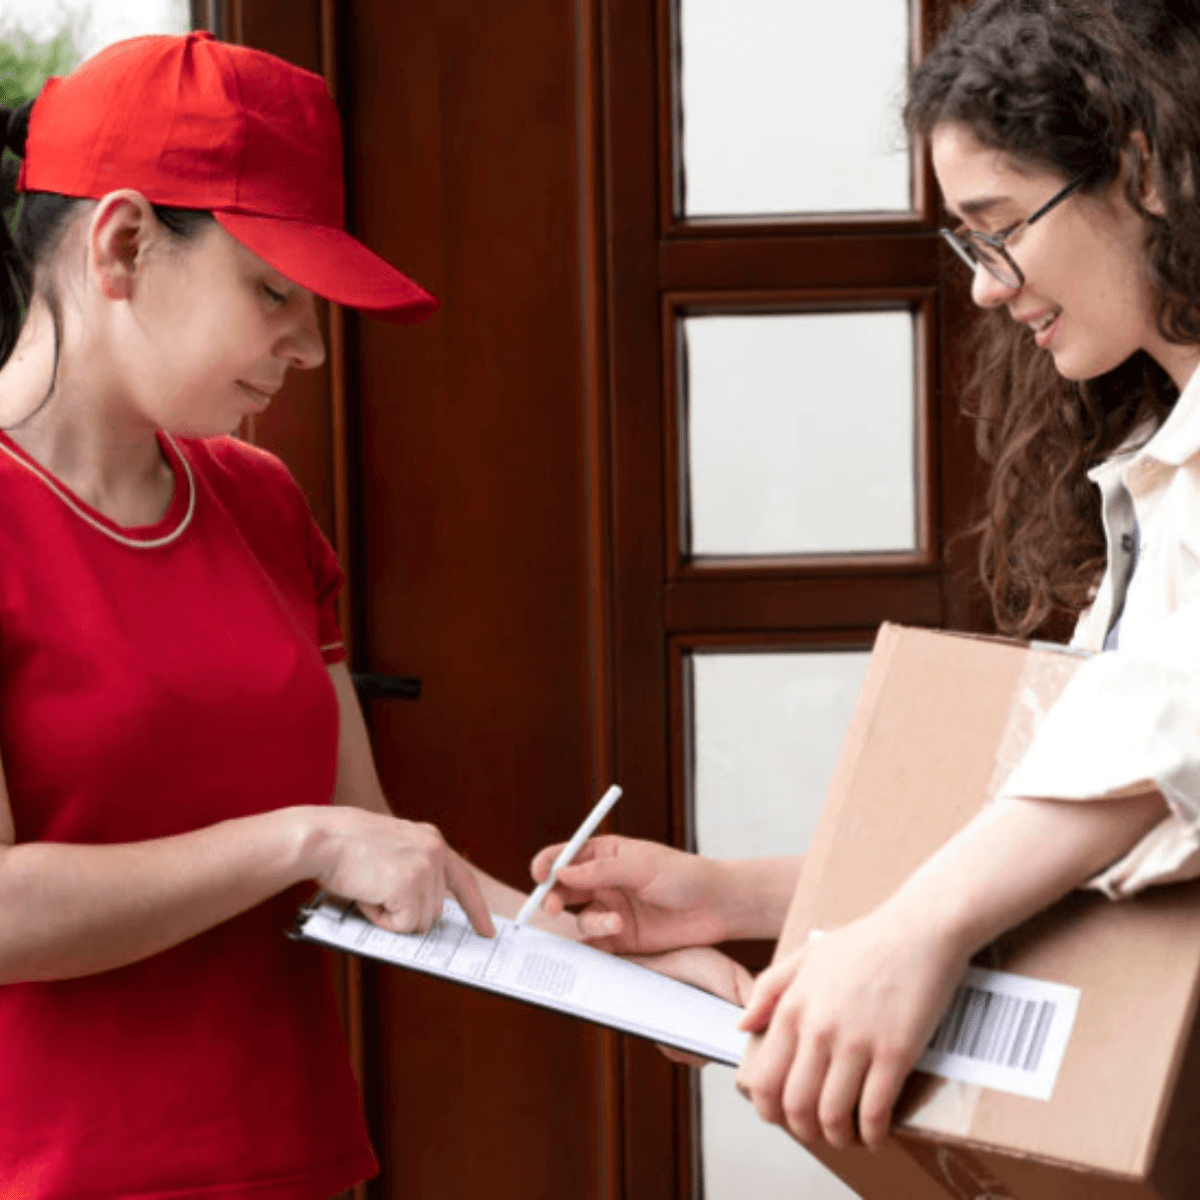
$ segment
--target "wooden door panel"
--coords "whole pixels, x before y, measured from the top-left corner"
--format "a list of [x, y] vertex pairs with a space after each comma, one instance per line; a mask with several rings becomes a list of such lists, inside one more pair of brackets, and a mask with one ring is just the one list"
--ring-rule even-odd
[[[942, 290], [945, 261], [936, 232], [938, 213], [928, 155], [916, 147], [912, 214], [830, 214], [681, 221], [672, 209], [680, 119], [674, 110], [671, 81], [681, 53], [674, 0], [603, 0], [601, 104], [606, 132], [605, 185], [613, 499], [614, 739], [623, 780], [660, 798], [623, 825], [624, 830], [685, 844], [689, 820], [686, 783], [688, 730], [680, 713], [671, 726], [662, 720], [679, 685], [670, 670], [672, 638], [706, 638], [734, 649], [790, 638], [838, 638], [867, 645], [880, 621], [972, 627], [983, 617], [970, 586], [970, 539], [958, 537], [969, 523], [982, 474], [956, 410], [958, 377], [946, 362], [946, 347], [962, 332], [961, 303]], [[919, 552], [907, 555], [687, 561], [680, 551], [686, 465], [682, 460], [674, 319], [677, 308], [740, 313], [785, 308], [805, 293], [831, 308], [867, 308], [903, 294], [921, 301], [923, 322], [917, 348]], [[625, 1057], [625, 1183], [628, 1200], [690, 1200], [700, 1192], [692, 1096], [653, 1059], [630, 1051]], [[909, 6], [914, 47], [928, 46], [932, 21], [947, 5], [922, 0]]]
[[[574, 135], [569, 8], [552, 0], [508, 6], [492, 20], [480, 4], [443, 4], [430, 16], [418, 5], [356, 4], [351, 45], [358, 229], [441, 297], [442, 310], [418, 329], [357, 322], [360, 406], [364, 645], [371, 669], [416, 674], [424, 680], [422, 700], [389, 713], [405, 730], [377, 729], [378, 755], [403, 757], [397, 802], [454, 823], [480, 858], [517, 883], [527, 880], [528, 856], [556, 829], [568, 832], [590, 802], [591, 777], [586, 563], [580, 295], [573, 155]], [[440, 101], [439, 122], [455, 136], [406, 138], [396, 108], [414, 110], [432, 102]], [[513, 127], [514, 138], [493, 137], [488, 118]], [[511, 836], [499, 845], [490, 836], [501, 824]]]
[[600, 1037], [573, 1019], [410, 973], [380, 969], [367, 972], [379, 1066], [370, 1095], [370, 1112], [382, 1173], [373, 1194], [383, 1197], [422, 1197], [515, 1200], [538, 1197], [590, 1198], [600, 1194], [602, 1168], [589, 1144], [601, 1140], [597, 1114], [580, 1096], [599, 1091], [601, 1063]]
[[[420, 701], [374, 700], [369, 714], [381, 779], [403, 816], [434, 821], [475, 863], [524, 887], [530, 855], [546, 841], [569, 833], [590, 805], [595, 788], [586, 509], [587, 417], [581, 396], [584, 371], [573, 6], [560, 0], [521, 0], [503, 5], [447, 0], [434, 5], [364, 0], [342, 9], [343, 77], [356, 232], [442, 299], [441, 311], [423, 327], [399, 328], [365, 320], [352, 323], [359, 441], [360, 667], [422, 678]], [[398, 972], [371, 970], [365, 975], [372, 1120], [383, 1167], [378, 1196], [601, 1197], [605, 1183], [603, 1036], [581, 1023]]]

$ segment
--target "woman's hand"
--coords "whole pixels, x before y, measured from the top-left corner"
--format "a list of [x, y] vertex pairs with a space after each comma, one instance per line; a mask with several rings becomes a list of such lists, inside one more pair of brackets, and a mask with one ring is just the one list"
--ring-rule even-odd
[[492, 936], [496, 930], [471, 868], [449, 847], [436, 827], [351, 807], [333, 806], [312, 811], [317, 831], [314, 841], [315, 881], [324, 888], [354, 901], [369, 920], [387, 930], [402, 933], [428, 930], [440, 914], [448, 892], [460, 902], [477, 934]]
[[822, 1137], [835, 1147], [845, 1147], [855, 1140], [855, 1111], [862, 1140], [872, 1149], [881, 1146], [888, 1135], [892, 1113], [903, 1083], [928, 1042], [969, 962], [969, 951], [961, 941], [906, 918], [895, 906], [886, 905], [849, 925], [808, 941], [764, 972], [755, 984], [741, 1027], [766, 1034], [752, 1043], [738, 1073], [738, 1084], [764, 1120], [786, 1127], [801, 1143], [810, 1144]]
[[885, 1141], [900, 1087], [928, 1041], [974, 951], [1047, 906], [1123, 854], [1167, 812], [1162, 795], [1155, 790], [1090, 803], [1012, 798], [985, 807], [915, 872], [884, 905], [854, 922], [803, 945], [759, 976], [742, 1027], [767, 1033], [750, 1047], [739, 1073], [739, 1083], [764, 1119], [786, 1126], [802, 1143], [824, 1136], [835, 1147], [852, 1141], [856, 1108], [861, 1139], [873, 1148]]
[[[711, 947], [691, 947], [655, 955], [642, 956], [630, 955], [630, 959], [670, 977], [712, 993], [740, 1007], [745, 1005], [750, 997], [754, 982], [753, 976], [738, 962]], [[699, 1068], [708, 1064], [709, 1060], [674, 1048], [660, 1045], [659, 1049], [668, 1059], [681, 1064]]]
[[754, 978], [747, 969], [730, 957], [711, 947], [690, 947], [651, 955], [627, 955], [629, 959], [665, 975], [711, 993], [740, 1007], [748, 1003], [754, 984]]
[[[567, 906], [584, 905], [577, 918], [583, 939], [606, 951], [625, 954], [653, 954], [688, 946], [710, 945], [729, 936], [724, 914], [727, 890], [719, 862], [653, 842], [608, 835], [588, 840], [570, 865], [560, 870], [556, 884], [544, 902], [545, 911], [554, 916]], [[546, 879], [562, 844], [544, 848], [533, 860], [530, 871], [536, 881]]]

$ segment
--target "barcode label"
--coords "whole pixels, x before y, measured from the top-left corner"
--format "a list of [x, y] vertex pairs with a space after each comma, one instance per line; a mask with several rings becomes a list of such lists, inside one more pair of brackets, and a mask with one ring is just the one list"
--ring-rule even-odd
[[1079, 989], [998, 971], [969, 967], [929, 1045], [917, 1063], [917, 1068], [940, 1076], [1042, 1100], [1050, 1100], [1074, 1022], [1080, 998]]

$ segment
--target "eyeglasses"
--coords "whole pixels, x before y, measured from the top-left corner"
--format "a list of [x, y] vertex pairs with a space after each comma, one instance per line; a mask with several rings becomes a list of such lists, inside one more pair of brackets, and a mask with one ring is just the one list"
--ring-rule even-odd
[[939, 232], [973, 273], [980, 265], [1007, 288], [1018, 289], [1025, 285], [1025, 276], [1006, 248], [1006, 243], [1033, 224], [1082, 187], [1090, 176], [1088, 171], [1070, 182], [1027, 218], [996, 235], [970, 230], [953, 231], [944, 227]]

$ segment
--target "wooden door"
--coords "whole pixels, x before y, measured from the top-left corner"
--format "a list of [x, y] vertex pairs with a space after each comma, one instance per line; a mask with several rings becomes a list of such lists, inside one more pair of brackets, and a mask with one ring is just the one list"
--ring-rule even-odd
[[[594, 617], [588, 554], [588, 428], [582, 396], [584, 372], [574, 10], [560, 0], [516, 0], [502, 5], [450, 0], [431, 5], [361, 0], [343, 8], [343, 90], [348, 118], [353, 221], [359, 236], [432, 290], [443, 306], [426, 326], [406, 330], [364, 320], [353, 325], [361, 534], [359, 662], [370, 670], [421, 677], [419, 702], [376, 701], [370, 714], [377, 762], [388, 793], [404, 815], [432, 821], [481, 867], [524, 888], [533, 851], [578, 824], [602, 781], [592, 738], [597, 706], [589, 657]], [[400, 972], [367, 971], [371, 1113], [384, 1165], [384, 1197], [571, 1196], [585, 1200], [606, 1195], [607, 1038], [577, 1022]]]

